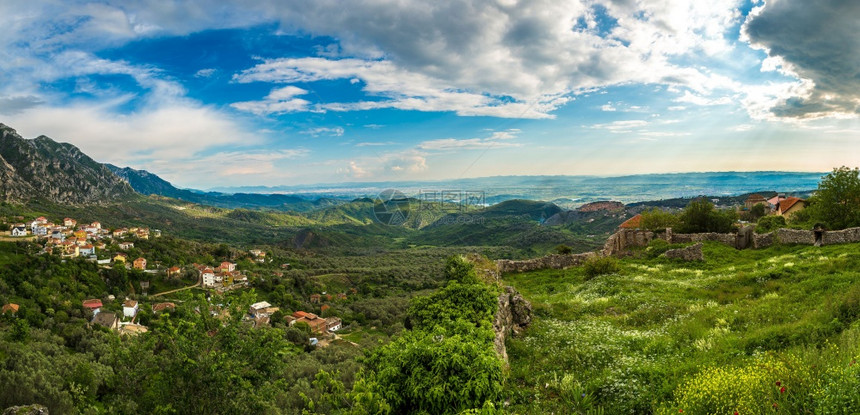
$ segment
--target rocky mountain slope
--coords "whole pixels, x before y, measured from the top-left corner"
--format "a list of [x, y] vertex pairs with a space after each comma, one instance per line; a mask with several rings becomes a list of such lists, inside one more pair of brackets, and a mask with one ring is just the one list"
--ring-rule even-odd
[[40, 136], [34, 139], [24, 139], [13, 129], [0, 123], [0, 200], [10, 202], [20, 202], [37, 199], [44, 199], [59, 203], [74, 204], [90, 204], [121, 200], [133, 196], [135, 192], [130, 185], [121, 179], [106, 167], [90, 158], [76, 147], [67, 143], [59, 143], [45, 136]]

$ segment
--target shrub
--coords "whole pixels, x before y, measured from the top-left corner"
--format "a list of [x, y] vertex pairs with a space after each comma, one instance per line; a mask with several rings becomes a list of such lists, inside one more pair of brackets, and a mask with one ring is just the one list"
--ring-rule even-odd
[[780, 228], [784, 228], [787, 224], [785, 218], [782, 216], [775, 215], [773, 216], [766, 216], [759, 219], [756, 226], [755, 231], [757, 233], [768, 233]]
[[802, 364], [793, 355], [784, 360], [767, 354], [738, 367], [724, 366], [708, 368], [695, 375], [676, 389], [674, 407], [664, 407], [659, 413], [679, 413], [682, 409], [683, 413], [700, 414], [763, 414], [772, 413], [778, 409], [780, 413], [802, 413], [793, 411], [801, 399], [797, 399], [809, 391], [801, 387], [800, 373], [792, 372]]
[[615, 258], [609, 257], [599, 257], [595, 256], [588, 259], [584, 264], [584, 270], [587, 281], [595, 277], [602, 275], [610, 274], [618, 272], [619, 268], [618, 262]]
[[558, 254], [562, 254], [563, 255], [572, 253], [572, 248], [566, 245], [562, 244], [558, 245], [555, 249]]
[[670, 212], [666, 212], [655, 207], [649, 210], [647, 210], [641, 213], [641, 227], [645, 229], [655, 231], [664, 230], [667, 228], [676, 228], [679, 224], [679, 216]]
[[682, 233], [692, 233], [713, 232], [726, 233], [732, 231], [734, 222], [737, 218], [736, 212], [732, 210], [721, 211], [714, 208], [714, 205], [705, 199], [701, 198], [694, 200], [685, 208], [680, 217], [680, 224], [677, 230]]

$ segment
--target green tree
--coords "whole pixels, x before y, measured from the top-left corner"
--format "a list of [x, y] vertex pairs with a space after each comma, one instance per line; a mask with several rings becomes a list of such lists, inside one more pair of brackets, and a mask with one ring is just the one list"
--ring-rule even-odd
[[786, 226], [786, 221], [784, 217], [777, 215], [771, 216], [766, 216], [759, 219], [756, 226], [755, 231], [757, 233], [767, 233]]
[[857, 167], [853, 169], [843, 166], [835, 169], [830, 173], [824, 176], [819, 184], [813, 209], [816, 215], [833, 229], [842, 229], [855, 226], [860, 226], [860, 171]]
[[765, 205], [761, 203], [758, 203], [752, 207], [749, 212], [750, 221], [754, 222], [761, 218], [765, 216], [767, 212], [767, 209]]
[[466, 260], [463, 256], [455, 255], [448, 259], [445, 266], [445, 275], [446, 279], [468, 284], [474, 284], [478, 282], [478, 278], [473, 265]]
[[642, 228], [653, 231], [660, 230], [664, 230], [668, 228], [676, 228], [679, 224], [679, 219], [678, 215], [670, 212], [667, 212], [655, 207], [649, 210], [643, 211], [641, 214], [641, 220], [640, 224]]
[[678, 231], [684, 233], [718, 232], [725, 233], [733, 231], [733, 224], [737, 218], [736, 213], [732, 210], [721, 211], [714, 208], [714, 205], [704, 198], [699, 198], [694, 200], [685, 208], [680, 217], [680, 224]]
[[493, 331], [489, 328], [481, 328], [471, 335], [449, 335], [440, 328], [432, 332], [420, 331], [408, 331], [392, 342], [376, 349], [366, 360], [368, 382], [374, 384], [370, 389], [377, 392], [392, 409], [394, 413], [424, 413], [443, 414], [458, 413], [467, 409], [482, 407], [486, 401], [495, 401], [501, 391], [502, 365], [492, 346]]

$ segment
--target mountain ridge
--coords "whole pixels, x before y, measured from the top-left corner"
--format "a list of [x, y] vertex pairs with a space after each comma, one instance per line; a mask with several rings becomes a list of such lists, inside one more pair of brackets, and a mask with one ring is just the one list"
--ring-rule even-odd
[[59, 203], [78, 204], [94, 204], [123, 200], [134, 196], [135, 192], [129, 184], [118, 177], [108, 168], [92, 159], [72, 144], [58, 142], [42, 134], [34, 139], [26, 139], [19, 135], [16, 130], [0, 122], [0, 200], [11, 202], [22, 202], [41, 198]]

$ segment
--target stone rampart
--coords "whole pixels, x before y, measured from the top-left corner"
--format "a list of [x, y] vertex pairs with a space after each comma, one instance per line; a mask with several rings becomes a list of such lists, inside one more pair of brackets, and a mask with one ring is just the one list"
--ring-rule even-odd
[[792, 244], [815, 245], [816, 241], [815, 232], [810, 230], [782, 229], [778, 229], [776, 232], [776, 236], [778, 241], [783, 244]]
[[718, 242], [737, 248], [738, 236], [736, 233], [712, 233], [677, 234], [673, 234], [669, 243], [688, 243], [710, 241]]
[[678, 259], [686, 261], [704, 261], [704, 257], [702, 249], [702, 242], [698, 242], [690, 246], [683, 248], [668, 250], [663, 254], [666, 258]]
[[821, 241], [823, 245], [828, 245], [850, 243], [860, 242], [860, 228], [850, 228], [838, 231], [823, 231]]
[[757, 234], [753, 234], [753, 243], [752, 247], [755, 249], [760, 249], [765, 248], [771, 246], [774, 242], [774, 235], [771, 231], [771, 233]]
[[501, 259], [496, 261], [499, 272], [505, 273], [510, 272], [525, 272], [542, 269], [563, 269], [572, 266], [580, 265], [589, 258], [598, 255], [593, 252], [578, 254], [553, 254], [542, 257], [525, 260], [507, 260]]

